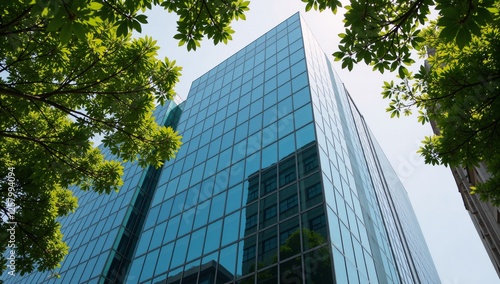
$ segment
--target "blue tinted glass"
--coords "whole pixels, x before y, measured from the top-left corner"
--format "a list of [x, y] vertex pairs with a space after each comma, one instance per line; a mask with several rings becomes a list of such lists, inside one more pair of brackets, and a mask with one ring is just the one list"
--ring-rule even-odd
[[177, 190], [177, 194], [178, 193], [185, 190], [189, 186], [189, 182], [191, 177], [192, 171], [190, 171], [188, 170], [180, 176], [179, 182]]
[[295, 150], [295, 141], [294, 136], [295, 135], [291, 134], [279, 140], [279, 155], [278, 159], [280, 160], [291, 154], [296, 151]]
[[128, 278], [126, 279], [133, 281], [137, 281], [144, 265], [144, 261], [146, 256], [142, 256], [142, 257], [135, 259], [132, 263], [132, 265], [128, 274]]
[[[290, 65], [290, 61], [288, 57], [278, 62], [277, 67], [279, 75], [278, 79], [279, 81], [281, 77], [281, 82], [278, 83], [281, 84], [285, 81], [286, 77], [290, 78], [290, 73], [289, 69]], [[285, 72], [289, 74], [282, 74], [282, 72]]]
[[[248, 136], [248, 122], [244, 122], [246, 123], [243, 123], [236, 128], [234, 141], [236, 142], [240, 141]], [[248, 119], [248, 115], [247, 113], [247, 117]], [[248, 108], [247, 109], [248, 111]]]
[[252, 103], [261, 98], [262, 98], [263, 92], [263, 86], [261, 85], [257, 86], [254, 86], [254, 87], [251, 92], [251, 101]]
[[267, 93], [268, 93], [273, 90], [276, 89], [277, 85], [277, 79], [278, 78], [274, 77], [265, 82], [264, 87], [264, 92]]
[[266, 68], [267, 66], [271, 66], [275, 64], [276, 64], [277, 60], [277, 58], [276, 54], [275, 54], [271, 56], [269, 58], [267, 54], [266, 55], [267, 59], [266, 60]]
[[304, 210], [315, 206], [323, 201], [323, 190], [320, 176], [322, 175], [318, 172], [304, 179], [299, 182], [299, 190], [301, 193], [301, 209]]
[[153, 276], [154, 271], [155, 267], [154, 263], [157, 261], [157, 258], [160, 250], [159, 249], [152, 252], [149, 252], [146, 257], [145, 262], [145, 263], [149, 264], [153, 264], [151, 265], [145, 265], [143, 268], [142, 273], [140, 279], [143, 280], [147, 279]]
[[192, 233], [189, 247], [187, 261], [190, 261], [199, 256], [201, 251], [202, 251], [205, 238], [205, 233], [206, 229], [204, 226], [203, 228]]
[[156, 219], [157, 219], [160, 208], [160, 206], [156, 206], [152, 208], [151, 209], [148, 214], [148, 216], [145, 223], [144, 229], [147, 229], [155, 225], [156, 223]]
[[353, 263], [348, 260], [346, 261], [347, 265], [348, 275], [349, 279], [349, 283], [359, 283], [358, 274], [357, 268], [356, 267]]
[[277, 126], [278, 128], [277, 123], [273, 123], [263, 129], [262, 134], [262, 147], [264, 147], [277, 140], [278, 131]]
[[249, 124], [249, 133], [250, 135], [261, 129], [262, 125], [262, 115], [260, 114], [250, 119]]
[[210, 159], [205, 163], [205, 168], [203, 178], [207, 178], [214, 174], [217, 167], [217, 163], [219, 158], [218, 154]]
[[[305, 277], [306, 283], [333, 283], [334, 281], [332, 278], [332, 272], [331, 257], [329, 249], [327, 247], [323, 247], [312, 252], [305, 254], [304, 259], [304, 263], [305, 267], [313, 267], [327, 268], [322, 271], [324, 269], [315, 269], [317, 270], [309, 269], [305, 269]], [[351, 283], [362, 283], [360, 282], [348, 282]]]
[[235, 271], [236, 257], [236, 248], [237, 248], [236, 244], [234, 244], [222, 250], [221, 249], [219, 263], [228, 271], [230, 275], [234, 275]]
[[273, 78], [275, 75], [276, 77], [277, 68], [276, 70], [276, 65], [274, 65], [272, 66], [267, 68], [267, 70], [265, 72], [265, 76], [266, 80]]
[[258, 132], [248, 137], [246, 146], [247, 150], [247, 155], [252, 155], [250, 154], [254, 153], [260, 149], [262, 144], [262, 134], [259, 132]]
[[244, 172], [245, 161], [243, 160], [233, 165], [232, 164], [230, 171], [229, 182], [229, 186], [232, 186], [238, 183], [239, 183], [245, 179]]
[[262, 152], [262, 168], [265, 168], [277, 162], [277, 143], [274, 143], [269, 146], [263, 149]]
[[304, 58], [304, 51], [301, 47], [301, 43], [300, 42], [300, 47], [296, 42], [290, 46], [290, 54], [291, 52], [290, 60], [290, 64], [292, 65]]
[[209, 222], [210, 220], [210, 222], [219, 218], [222, 217], [224, 211], [224, 207], [226, 196], [226, 192], [224, 191], [223, 193], [216, 196], [212, 199]]
[[247, 177], [253, 174], [259, 170], [260, 168], [260, 152], [258, 152], [253, 154], [246, 159], [245, 176]]
[[238, 232], [240, 215], [240, 211], [238, 211], [224, 218], [224, 227], [222, 237], [222, 241], [221, 246], [224, 246], [237, 240], [238, 238]]
[[314, 124], [310, 124], [297, 131], [296, 134], [297, 149], [299, 149], [304, 146], [310, 143], [311, 142], [315, 141], [315, 137]]
[[195, 212], [196, 208], [192, 208], [192, 209], [186, 211], [180, 216], [182, 216], [180, 224], [180, 226], [178, 234], [180, 236], [185, 234], [192, 230], [191, 229], [193, 225]]
[[349, 231], [346, 226], [342, 223], [340, 223], [341, 232], [342, 236], [342, 240], [344, 251], [345, 257], [346, 255], [347, 260], [354, 261], [355, 261], [354, 256], [354, 251], [352, 245], [352, 241], [351, 239], [352, 237]]
[[247, 148], [247, 142], [248, 141], [244, 140], [240, 142], [233, 147], [232, 161], [233, 163], [242, 159], [245, 157]]
[[179, 213], [183, 210], [185, 202], [187, 192], [185, 191], [183, 191], [175, 197], [174, 201], [174, 205], [171, 211], [171, 215], [173, 216]]
[[[269, 195], [260, 201], [260, 209], [259, 218], [260, 220], [259, 225], [259, 229], [262, 229], [272, 225], [276, 224], [278, 212], [277, 203], [277, 194], [275, 193], [270, 195]], [[262, 194], [262, 189], [261, 192]]]
[[262, 112], [263, 109], [262, 108], [263, 99], [261, 98], [257, 100], [250, 105], [250, 117], [253, 117], [259, 113]]
[[207, 231], [205, 243], [204, 248], [204, 252], [205, 254], [210, 252], [218, 248], [219, 248], [220, 239], [221, 235], [222, 227], [222, 220], [220, 220], [216, 222], [209, 225]]
[[[276, 254], [277, 256], [278, 248], [277, 227], [275, 226], [259, 233], [259, 244], [261, 244], [258, 249], [259, 253], [258, 258], [258, 262], [267, 265], [277, 262]], [[273, 281], [268, 283], [277, 283]]]
[[251, 81], [249, 82], [243, 83], [243, 85], [241, 87], [241, 91], [244, 95], [245, 94], [251, 91], [252, 89], [252, 83]]
[[[292, 92], [291, 91], [291, 83], [288, 81], [278, 88], [278, 101], [280, 101], [290, 96]], [[291, 98], [290, 101], [290, 109], [289, 107], [290, 111], [292, 109], [291, 104]]]
[[210, 143], [208, 155], [208, 157], [211, 157], [216, 154], [219, 153], [221, 143], [222, 139], [220, 138], [219, 138], [212, 140]]
[[236, 126], [237, 113], [232, 115], [226, 118], [226, 120], [224, 124], [224, 132], [227, 132]]
[[201, 180], [203, 176], [203, 172], [205, 167], [205, 163], [202, 163], [194, 168], [192, 171], [192, 179], [191, 177], [190, 185], [193, 185], [201, 181]]
[[306, 70], [306, 64], [305, 59], [303, 59], [291, 66], [291, 76], [294, 78], [303, 72], [307, 71]]
[[220, 153], [219, 158], [219, 162], [217, 168], [218, 172], [219, 171], [229, 166], [229, 164], [231, 160], [231, 154], [233, 149], [230, 148]]
[[[206, 267], [207, 266], [211, 267], [213, 264], [218, 262], [218, 256], [219, 252], [218, 251], [202, 258], [202, 265]], [[215, 283], [215, 277], [214, 273], [201, 273], [197, 283]]]
[[296, 170], [296, 162], [295, 157], [294, 155], [289, 158], [280, 162], [279, 165], [279, 187], [282, 187], [290, 183], [295, 181], [297, 179]]
[[186, 257], [188, 246], [189, 239], [190, 235], [186, 235], [186, 236], [179, 239], [175, 242], [175, 246], [173, 255], [172, 256], [171, 264], [171, 268], [173, 268], [183, 264]]
[[234, 130], [232, 130], [223, 135], [222, 139], [221, 150], [223, 150], [232, 145], [233, 145], [234, 141]]
[[250, 102], [251, 94], [248, 92], [241, 92], [245, 94], [243, 95], [238, 98], [239, 104], [239, 109], [240, 111], [244, 108], [250, 104]]
[[308, 82], [307, 73], [305, 72], [303, 73], [294, 79], [292, 81], [292, 91], [295, 92], [299, 90], [308, 85]]
[[162, 247], [160, 251], [159, 258], [158, 257], [157, 264], [155, 274], [156, 275], [163, 273], [169, 269], [171, 259], [173, 250], [173, 244], [175, 243], [171, 243], [167, 245]]
[[295, 122], [296, 128], [299, 128], [303, 126], [308, 123], [310, 123], [313, 119], [312, 110], [309, 104], [295, 111], [295, 115], [294, 113], [295, 118]]
[[168, 223], [164, 222], [155, 227], [154, 230], [152, 237], [150, 241], [150, 249], [152, 249], [158, 247], [162, 244], [163, 239], [167, 224]]
[[228, 190], [226, 205], [226, 209], [225, 210], [226, 214], [228, 214], [232, 212], [241, 207], [242, 193], [242, 184], [239, 184]]
[[256, 53], [255, 58], [255, 62], [254, 64], [256, 65], [260, 63], [264, 62], [265, 56], [265, 52], [263, 51]]
[[278, 137], [281, 138], [293, 132], [294, 130], [293, 118], [293, 114], [289, 114], [278, 121]]
[[302, 214], [303, 236], [303, 246], [304, 250], [310, 249], [317, 246], [321, 245], [327, 241], [327, 229], [326, 218], [323, 206], [318, 206], [311, 210], [307, 211]]
[[288, 38], [289, 36], [289, 42], [293, 42], [301, 38], [302, 36], [300, 27], [293, 30], [289, 31]]
[[206, 145], [200, 148], [199, 149], [197, 153], [196, 160], [195, 164], [198, 164], [205, 160], [207, 156], [208, 152], [209, 145]]
[[238, 102], [236, 99], [234, 102], [230, 103], [227, 107], [227, 114], [225, 115], [230, 116], [234, 114], [238, 111]]
[[203, 133], [202, 131], [201, 137], [201, 141], [200, 146], [204, 146], [206, 144], [210, 142], [211, 138], [211, 131], [204, 131]]
[[170, 241], [175, 239], [177, 235], [177, 231], [179, 226], [180, 220], [180, 215], [179, 215], [172, 218], [168, 221], [167, 229], [165, 233], [164, 240], [163, 242], [166, 243], [170, 242]]
[[207, 200], [207, 201], [198, 204], [196, 208], [196, 213], [195, 220], [193, 228], [194, 229], [198, 228], [206, 224], [209, 214], [210, 204], [211, 200]]
[[[241, 270], [242, 273], [240, 274], [245, 275], [254, 271], [255, 271], [256, 251], [257, 253], [256, 244], [256, 239], [255, 235], [245, 239], [242, 243], [241, 241], [240, 244], [243, 243], [242, 253], [240, 253], [241, 257], [241, 261], [242, 262], [238, 261], [238, 274]], [[237, 258], [240, 259], [240, 257]], [[252, 283], [254, 282], [249, 282]]]
[[250, 112], [250, 107], [246, 106], [248, 107], [246, 107], [239, 111], [238, 116], [237, 124], [239, 125], [239, 124], [243, 123], [243, 122], [248, 120]]
[[[250, 70], [250, 71], [245, 73], [243, 76], [243, 80], [241, 81], [246, 82], [250, 81], [249, 83], [251, 83], [251, 81], [249, 80], [251, 80], [253, 76], [253, 72], [252, 71], [254, 70]], [[244, 88], [241, 89], [244, 90]]]
[[262, 197], [270, 193], [275, 191], [277, 188], [277, 168], [276, 166], [266, 169], [263, 173], [262, 171], [261, 181], [260, 192], [260, 196]]
[[[258, 74], [259, 75], [255, 75], [252, 81], [252, 83], [255, 87], [256, 86], [260, 85], [264, 83], [264, 73], [260, 73], [260, 74], [257, 72], [261, 72], [265, 69], [263, 69], [263, 64], [262, 64], [258, 66], [254, 69], [254, 74]], [[258, 68], [259, 67], [261, 68]]]
[[[280, 219], [282, 220], [294, 215], [298, 212], [298, 200], [297, 187], [296, 183], [286, 187], [279, 192], [279, 211]], [[280, 224], [280, 230], [283, 234], [288, 228], [285, 231]], [[297, 219], [297, 230], [298, 228], [298, 217]], [[288, 233], [290, 234], [294, 232], [293, 231]], [[296, 230], [295, 226], [293, 229]]]
[[[289, 69], [283, 69], [285, 70], [280, 73], [279, 72], [278, 79], [278, 85], [283, 85], [284, 83], [289, 81], [291, 77], [290, 78], [290, 73]], [[284, 60], [283, 63], [284, 61], [283, 65], [285, 65], [285, 63], [288, 63], [288, 60]], [[277, 65], [280, 66], [280, 64]]]
[[213, 126], [212, 135], [212, 137], [216, 138], [223, 134], [224, 126], [224, 122], [221, 122]]
[[150, 240], [153, 232], [153, 228], [142, 233], [138, 246], [137, 245], [136, 255], [140, 255], [145, 252], [146, 252], [149, 246]]
[[278, 51], [277, 56], [277, 60], [279, 61], [288, 56], [288, 48], [287, 50], [288, 44], [288, 40], [286, 36], [282, 36], [278, 38], [277, 45], [277, 49]]
[[161, 204], [161, 209], [159, 213], [158, 220], [157, 222], [160, 223], [166, 221], [170, 215], [170, 211], [172, 206], [173, 200], [173, 198], [171, 198]]

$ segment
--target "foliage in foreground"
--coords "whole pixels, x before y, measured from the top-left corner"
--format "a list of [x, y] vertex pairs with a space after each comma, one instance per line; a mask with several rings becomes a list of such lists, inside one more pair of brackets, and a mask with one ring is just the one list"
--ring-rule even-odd
[[[248, 1], [163, 1], [155, 0], [135, 1], [81, 0], [69, 1], [13, 0], [0, 2], [0, 178], [0, 210], [2, 218], [0, 226], [0, 240], [2, 252], [15, 250], [15, 267], [2, 266], [14, 275], [28, 273], [34, 270], [43, 271], [55, 269], [69, 250], [63, 241], [58, 218], [74, 211], [78, 202], [68, 187], [74, 184], [84, 190], [93, 190], [99, 193], [111, 193], [122, 185], [123, 163], [136, 160], [141, 165], [158, 167], [175, 155], [181, 143], [180, 136], [172, 129], [156, 123], [153, 114], [156, 103], [163, 104], [175, 95], [173, 88], [179, 77], [181, 68], [175, 65], [175, 61], [157, 58], [158, 47], [152, 38], [131, 38], [131, 30], [141, 31], [141, 25], [147, 23], [147, 17], [141, 13], [155, 5], [162, 5], [166, 11], [179, 15], [177, 39], [189, 49], [196, 49], [204, 35], [216, 43], [231, 40], [231, 20], [244, 18], [243, 12], [248, 9]], [[113, 158], [107, 158], [90, 142], [97, 136], [102, 138], [103, 145], [113, 154]], [[13, 235], [16, 243], [10, 246]], [[7, 262], [3, 256], [2, 265]]]
[[[333, 54], [336, 60], [342, 61], [342, 67], [351, 70], [354, 65], [361, 62], [373, 66], [373, 70], [397, 72], [400, 82], [385, 82], [383, 96], [391, 101], [387, 110], [393, 118], [401, 115], [411, 115], [414, 110], [419, 111], [418, 120], [422, 123], [433, 123], [440, 133], [426, 138], [419, 152], [424, 156], [426, 163], [458, 167], [472, 168], [481, 164], [485, 165], [492, 176], [487, 182], [473, 186], [472, 191], [479, 194], [482, 200], [500, 205], [500, 173], [499, 134], [500, 104], [498, 99], [500, 90], [499, 47], [500, 2], [496, 0], [451, 1], [447, 0], [414, 0], [376, 1], [351, 0], [344, 15], [345, 33], [340, 34], [341, 40], [338, 51]], [[330, 9], [335, 12], [340, 5], [338, 1], [303, 0], [309, 9], [314, 8], [319, 10]], [[417, 52], [428, 58], [428, 65], [421, 67], [415, 76], [407, 68], [415, 63], [414, 56]], [[431, 9], [438, 15], [434, 21], [429, 20]]]

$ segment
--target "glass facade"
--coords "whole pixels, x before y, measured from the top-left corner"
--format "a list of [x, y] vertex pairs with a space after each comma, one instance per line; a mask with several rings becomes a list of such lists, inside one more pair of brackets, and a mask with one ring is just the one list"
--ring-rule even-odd
[[96, 206], [97, 194], [76, 192], [82, 195], [78, 212], [62, 221], [71, 251], [60, 270], [61, 279], [53, 280], [37, 272], [27, 277], [33, 283], [366, 283], [440, 283], [436, 271], [405, 191], [330, 64], [330, 63], [297, 13], [193, 82], [188, 99], [178, 107], [172, 104], [158, 109], [158, 119], [175, 127], [183, 137], [183, 145], [176, 158], [157, 170], [140, 168], [131, 164], [126, 168], [125, 184], [119, 195], [97, 199], [102, 206]]

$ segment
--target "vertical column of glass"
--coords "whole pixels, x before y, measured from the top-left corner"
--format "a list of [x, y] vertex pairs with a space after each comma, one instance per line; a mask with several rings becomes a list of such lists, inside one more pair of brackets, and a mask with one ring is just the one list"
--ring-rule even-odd
[[406, 257], [411, 259], [412, 271], [414, 275], [413, 282], [428, 283], [440, 283], [439, 277], [416, 217], [407, 193], [397, 175], [376, 140], [374, 140], [372, 133], [368, 131], [368, 136], [373, 145], [374, 154], [379, 162], [379, 171], [383, 172], [384, 180], [390, 200], [399, 220], [400, 232], [402, 235]]
[[[131, 202], [128, 203], [127, 210], [122, 222], [122, 226], [115, 241], [100, 280], [103, 283], [123, 283], [127, 272], [130, 266], [132, 255], [136, 247], [139, 236], [154, 193], [156, 188], [159, 176], [163, 167], [157, 168], [150, 166], [143, 170], [142, 181], [137, 189]], [[158, 124], [167, 126], [175, 129], [181, 113], [181, 106], [177, 106], [173, 101], [169, 101], [167, 104], [159, 107], [154, 111], [154, 116]]]
[[319, 150], [328, 214], [329, 231], [331, 238], [336, 278], [340, 283], [354, 283], [372, 281], [383, 283], [398, 282], [394, 260], [391, 253], [387, 236], [378, 206], [374, 199], [370, 175], [366, 167], [366, 163], [362, 155], [363, 150], [359, 142], [356, 127], [352, 121], [352, 117], [342, 84], [334, 72], [327, 58], [310, 32], [306, 28], [304, 34], [306, 45], [306, 53], [308, 70], [310, 77], [313, 106]]
[[386, 254], [392, 254], [397, 264], [393, 272], [402, 283], [413, 283], [418, 282], [414, 277], [411, 266], [412, 260], [405, 250], [404, 243], [404, 237], [398, 229], [399, 223], [395, 209], [391, 204], [391, 201], [387, 191], [384, 172], [379, 170], [379, 161], [377, 155], [375, 155], [371, 137], [368, 132], [368, 130], [362, 117], [357, 110], [352, 100], [348, 98], [360, 140], [361, 145], [364, 150], [363, 152], [370, 175], [374, 190], [377, 194], [374, 204], [378, 204], [381, 213], [383, 217], [379, 222], [385, 227], [385, 231], [390, 241], [388, 245], [381, 247]]

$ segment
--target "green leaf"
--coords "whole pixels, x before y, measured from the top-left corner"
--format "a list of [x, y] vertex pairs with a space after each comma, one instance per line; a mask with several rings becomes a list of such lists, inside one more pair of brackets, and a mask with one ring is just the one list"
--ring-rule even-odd
[[64, 19], [58, 17], [54, 17], [49, 23], [47, 27], [47, 31], [56, 31], [63, 26], [65, 22]]
[[86, 31], [84, 26], [82, 24], [78, 23], [74, 23], [73, 26], [73, 32], [81, 41], [85, 40], [86, 35]]
[[117, 30], [117, 35], [118, 37], [125, 36], [128, 34], [128, 26], [126, 21], [120, 21]]
[[142, 28], [140, 22], [136, 20], [133, 20], [132, 22], [134, 29], [140, 33], [142, 32]]
[[406, 67], [402, 66], [400, 66], [398, 70], [398, 74], [401, 79], [404, 79], [408, 74], [408, 69], [407, 71]]
[[147, 16], [145, 15], [137, 15], [135, 18], [137, 21], [143, 24], [147, 24], [148, 23], [147, 20]]
[[72, 36], [72, 23], [65, 23], [67, 24], [63, 25], [60, 34], [60, 40], [62, 44], [65, 44], [69, 42]]
[[98, 2], [91, 2], [89, 5], [89, 7], [90, 9], [98, 11], [101, 10], [101, 9], [103, 5], [104, 4], [102, 4]]
[[446, 42], [450, 42], [454, 40], [457, 34], [458, 30], [458, 26], [454, 25], [450, 26], [446, 26], [441, 30], [439, 34], [439, 38], [440, 38], [446, 41]]
[[458, 33], [456, 38], [456, 42], [457, 46], [461, 49], [465, 47], [471, 40], [471, 34], [469, 30], [464, 27], [462, 27], [462, 28], [458, 30]]

